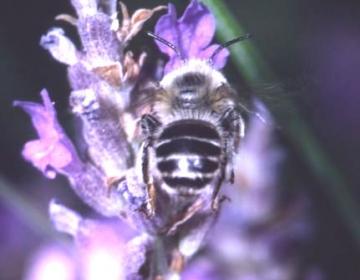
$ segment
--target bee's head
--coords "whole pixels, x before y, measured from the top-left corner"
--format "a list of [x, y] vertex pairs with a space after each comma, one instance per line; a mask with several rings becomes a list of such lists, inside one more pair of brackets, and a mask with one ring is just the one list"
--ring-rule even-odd
[[241, 36], [220, 45], [209, 55], [207, 54], [206, 58], [191, 58], [191, 56], [186, 56], [180, 51], [178, 47], [164, 38], [150, 32], [148, 32], [148, 35], [173, 50], [174, 54], [170, 59], [176, 58], [173, 62], [176, 66], [173, 70], [166, 74], [160, 83], [161, 88], [160, 92], [164, 94], [163, 99], [167, 101], [170, 106], [182, 109], [193, 109], [201, 107], [203, 105], [212, 105], [217, 102], [216, 95], [224, 95], [220, 93], [225, 92], [225, 96], [230, 92], [230, 87], [222, 73], [214, 68], [214, 62], [219, 53], [234, 43], [250, 38], [251, 34], [246, 34], [245, 36]]
[[224, 84], [227, 84], [225, 77], [218, 71], [211, 66], [207, 61], [201, 60], [188, 60], [181, 66], [167, 74], [160, 83], [161, 86], [172, 98], [173, 103], [179, 107], [185, 109], [192, 109], [206, 103], [206, 98], [210, 97], [212, 92]]

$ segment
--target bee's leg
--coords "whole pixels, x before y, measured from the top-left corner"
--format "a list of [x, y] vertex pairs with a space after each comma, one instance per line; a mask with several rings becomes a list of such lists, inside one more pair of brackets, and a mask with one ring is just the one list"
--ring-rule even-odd
[[185, 257], [177, 248], [172, 250], [172, 252], [169, 266], [167, 272], [164, 273], [164, 275], [157, 275], [154, 280], [162, 280], [177, 279], [181, 279], [181, 274], [184, 268], [185, 264]]
[[148, 200], [145, 206], [145, 210], [148, 216], [150, 217], [154, 216], [155, 212], [156, 190], [155, 191], [154, 181], [150, 173], [149, 158], [149, 150], [152, 146], [153, 136], [155, 132], [161, 124], [155, 117], [149, 114], [144, 114], [141, 119], [140, 124], [143, 136], [145, 137], [145, 141], [143, 145], [142, 153], [141, 158], [141, 169], [142, 173], [143, 181], [146, 185], [147, 188]]
[[[210, 205], [202, 199], [198, 199], [192, 206], [190, 206], [184, 215], [182, 220], [178, 220], [169, 231], [174, 233], [178, 227], [188, 221], [189, 222], [184, 229], [184, 231], [180, 231], [180, 236], [179, 243], [176, 249], [173, 250], [170, 266], [170, 272], [176, 275], [180, 275], [188, 259], [192, 257], [201, 247], [209, 231], [218, 217], [218, 212], [214, 213], [209, 210]], [[194, 217], [197, 212], [200, 216]], [[192, 216], [195, 220], [189, 221]], [[220, 203], [224, 200], [220, 199]]]
[[220, 119], [221, 125], [226, 134], [225, 133], [224, 153], [223, 157], [220, 163], [220, 174], [215, 186], [212, 198], [212, 208], [214, 211], [218, 211], [220, 200], [218, 194], [223, 183], [227, 176], [231, 184], [234, 182], [234, 171], [232, 166], [227, 166], [232, 163], [232, 155], [237, 149], [241, 139], [244, 135], [244, 123], [242, 118], [239, 112], [234, 108], [230, 106], [223, 114]]
[[179, 226], [180, 226], [192, 218], [198, 211], [204, 207], [204, 200], [202, 199], [197, 199], [191, 206], [187, 208], [185, 212], [180, 215], [181, 216], [176, 217], [176, 219], [170, 226], [165, 229], [166, 230], [166, 234], [170, 235], [174, 234]]
[[125, 172], [124, 174], [117, 176], [107, 177], [106, 180], [105, 185], [107, 188], [107, 194], [109, 197], [111, 193], [114, 188], [118, 188], [116, 187], [125, 180], [126, 180], [126, 177]]
[[180, 275], [184, 268], [185, 264], [185, 258], [183, 254], [177, 249], [174, 249], [172, 253], [171, 261], [170, 266], [170, 270], [172, 274]]
[[145, 212], [148, 217], [153, 217], [155, 213], [155, 209], [156, 193], [152, 176], [151, 176], [149, 168], [149, 148], [151, 147], [149, 142], [147, 141], [148, 142], [144, 144], [144, 147], [142, 151], [142, 160], [141, 169], [143, 181], [144, 182], [146, 186], [146, 190], [148, 198], [145, 205]]
[[231, 150], [236, 150], [239, 145], [241, 138], [243, 138], [245, 134], [245, 124], [243, 119], [240, 113], [236, 108], [231, 107], [227, 109], [226, 109], [220, 119], [221, 125], [224, 130], [226, 133], [227, 138], [231, 140], [230, 142], [229, 140], [230, 145], [229, 148], [233, 149]]
[[211, 211], [207, 213], [202, 213], [199, 219], [195, 221], [193, 225], [194, 227], [188, 230], [186, 230], [179, 240], [178, 249], [183, 258], [182, 262], [185, 262], [195, 254], [201, 247], [204, 243], [204, 240], [217, 219], [218, 215], [213, 213]]
[[[228, 199], [228, 197], [224, 196], [219, 197], [219, 193], [222, 185], [224, 182], [226, 178], [226, 170], [228, 163], [229, 165], [228, 159], [226, 155], [222, 155], [224, 156], [220, 162], [220, 173], [217, 181], [214, 187], [214, 190], [212, 195], [211, 206], [213, 212], [218, 212], [220, 204], [224, 201]], [[229, 180], [230, 180], [231, 184], [233, 179], [234, 181], [234, 174], [232, 168], [231, 171]], [[223, 145], [225, 146], [225, 151], [227, 148], [227, 142]]]
[[153, 217], [155, 215], [156, 205], [156, 191], [155, 187], [153, 183], [148, 183], [147, 186], [147, 190], [149, 198], [149, 199], [146, 206], [146, 212], [149, 218]]
[[[234, 135], [238, 129], [238, 125], [237, 118], [238, 115], [234, 107], [230, 107], [224, 112], [220, 119], [221, 125], [225, 133], [224, 137], [225, 139], [223, 145], [223, 152], [222, 157], [220, 161], [220, 173], [217, 181], [215, 185], [212, 197], [212, 210], [217, 211], [219, 207], [219, 199], [218, 195], [221, 187], [223, 183], [226, 178], [229, 159], [233, 150], [232, 148], [235, 142]], [[230, 172], [229, 180], [232, 181], [234, 172]]]
[[214, 212], [216, 212], [219, 208], [220, 201], [218, 195], [225, 178], [226, 169], [227, 161], [225, 157], [220, 163], [220, 174], [216, 183], [214, 189], [212, 196], [212, 200], [211, 207]]
[[241, 140], [244, 137], [245, 133], [245, 124], [243, 119], [241, 115], [237, 110], [233, 109], [231, 109], [228, 114], [228, 117], [227, 117], [223, 120], [228, 123], [229, 134], [231, 141], [229, 144], [228, 149], [229, 161], [228, 165], [230, 165], [229, 170], [229, 181], [232, 185], [233, 184], [235, 180], [235, 175], [233, 166], [233, 162], [232, 155], [238, 151]]
[[214, 215], [210, 212], [202, 212], [200, 217], [196, 220], [188, 227], [184, 228], [184, 231], [179, 231], [180, 237], [179, 242], [177, 245], [177, 247], [172, 250], [172, 255], [170, 260], [169, 271], [166, 279], [179, 279], [182, 272], [185, 266], [187, 261], [198, 251], [203, 244], [208, 232], [216, 220], [217, 216], [218, 215]]
[[150, 114], [145, 114], [141, 117], [140, 124], [141, 129], [143, 136], [147, 139], [151, 139], [152, 141], [153, 136], [156, 131], [161, 125], [161, 123], [157, 118]]

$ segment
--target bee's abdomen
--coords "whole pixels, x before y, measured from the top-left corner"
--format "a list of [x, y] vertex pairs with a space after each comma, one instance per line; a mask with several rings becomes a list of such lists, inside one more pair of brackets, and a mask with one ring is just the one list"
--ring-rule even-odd
[[172, 188], [187, 188], [200, 189], [204, 187], [212, 181], [219, 167], [219, 163], [221, 152], [221, 144], [220, 137], [216, 129], [209, 124], [205, 122], [197, 120], [182, 120], [171, 124], [163, 130], [156, 142], [155, 149], [158, 170], [159, 170], [165, 183]]

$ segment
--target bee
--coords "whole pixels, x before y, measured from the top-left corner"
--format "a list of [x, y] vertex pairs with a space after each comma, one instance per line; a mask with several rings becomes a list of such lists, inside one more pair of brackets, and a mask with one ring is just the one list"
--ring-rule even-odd
[[[140, 156], [142, 179], [146, 186], [149, 198], [146, 208], [149, 215], [154, 215], [156, 210], [156, 197], [158, 193], [166, 194], [173, 203], [169, 204], [174, 207], [185, 205], [186, 210], [184, 215], [176, 221], [176, 225], [183, 223], [191, 217], [208, 202], [213, 212], [218, 209], [220, 199], [219, 194], [221, 187], [225, 181], [233, 182], [234, 176], [232, 161], [241, 139], [244, 135], [245, 125], [240, 112], [238, 96], [223, 74], [212, 66], [212, 60], [222, 49], [234, 43], [250, 37], [246, 35], [230, 41], [220, 46], [208, 61], [196, 59], [183, 60], [182, 65], [165, 75], [161, 81], [152, 89], [154, 97], [150, 112], [142, 115], [140, 122], [141, 131], [144, 139], [141, 148]], [[149, 35], [170, 47], [177, 53], [175, 46], [163, 39], [151, 33]]]

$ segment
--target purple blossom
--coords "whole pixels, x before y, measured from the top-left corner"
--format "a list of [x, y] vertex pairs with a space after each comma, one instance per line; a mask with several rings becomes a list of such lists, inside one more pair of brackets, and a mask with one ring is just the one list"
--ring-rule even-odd
[[78, 163], [79, 160], [70, 139], [66, 136], [56, 117], [56, 112], [52, 103], [46, 90], [42, 90], [40, 93], [44, 104], [24, 101], [15, 101], [13, 106], [19, 106], [27, 113], [30, 115], [33, 125], [37, 132], [39, 139], [28, 141], [24, 146], [22, 153], [23, 157], [30, 162], [37, 168], [42, 171], [45, 176], [52, 179], [56, 177], [56, 172], [64, 173], [70, 164]]
[[51, 244], [41, 248], [31, 259], [29, 268], [24, 278], [26, 280], [44, 280], [48, 279], [61, 280], [73, 280], [77, 278], [76, 265], [76, 261], [75, 256], [71, 253], [70, 248], [64, 246], [59, 244]]
[[76, 240], [81, 243], [77, 245], [80, 259], [80, 267], [83, 280], [84, 279], [104, 279], [115, 280], [126, 279], [125, 265], [125, 243], [122, 236], [114, 230], [115, 226], [97, 224], [91, 231], [81, 238], [85, 240]]
[[[177, 17], [176, 10], [173, 4], [168, 4], [168, 13], [160, 18], [157, 23], [155, 29], [155, 34], [175, 45], [179, 52], [180, 57], [169, 47], [159, 42], [156, 43], [161, 51], [169, 56], [169, 60], [165, 67], [165, 73], [167, 73], [181, 64], [182, 60], [191, 58], [204, 59], [210, 59], [215, 50], [220, 45], [209, 45], [214, 37], [216, 25], [215, 18], [205, 6], [196, 0], [192, 0], [179, 20]], [[224, 49], [213, 59], [212, 63], [216, 69], [220, 69], [224, 67], [226, 63], [229, 54], [228, 50]]]
[[[89, 280], [94, 279], [112, 279], [116, 280], [129, 279], [138, 279], [138, 273], [145, 260], [147, 248], [151, 241], [146, 234], [139, 234], [130, 229], [126, 224], [118, 220], [110, 220], [106, 221], [98, 220], [84, 219], [75, 211], [57, 203], [50, 202], [50, 212], [53, 222], [58, 230], [68, 234], [74, 238], [74, 243], [66, 246], [58, 242], [48, 245], [33, 256], [26, 274], [26, 280], [45, 279], [84, 279]], [[50, 275], [55, 272], [57, 272], [55, 276]]]

